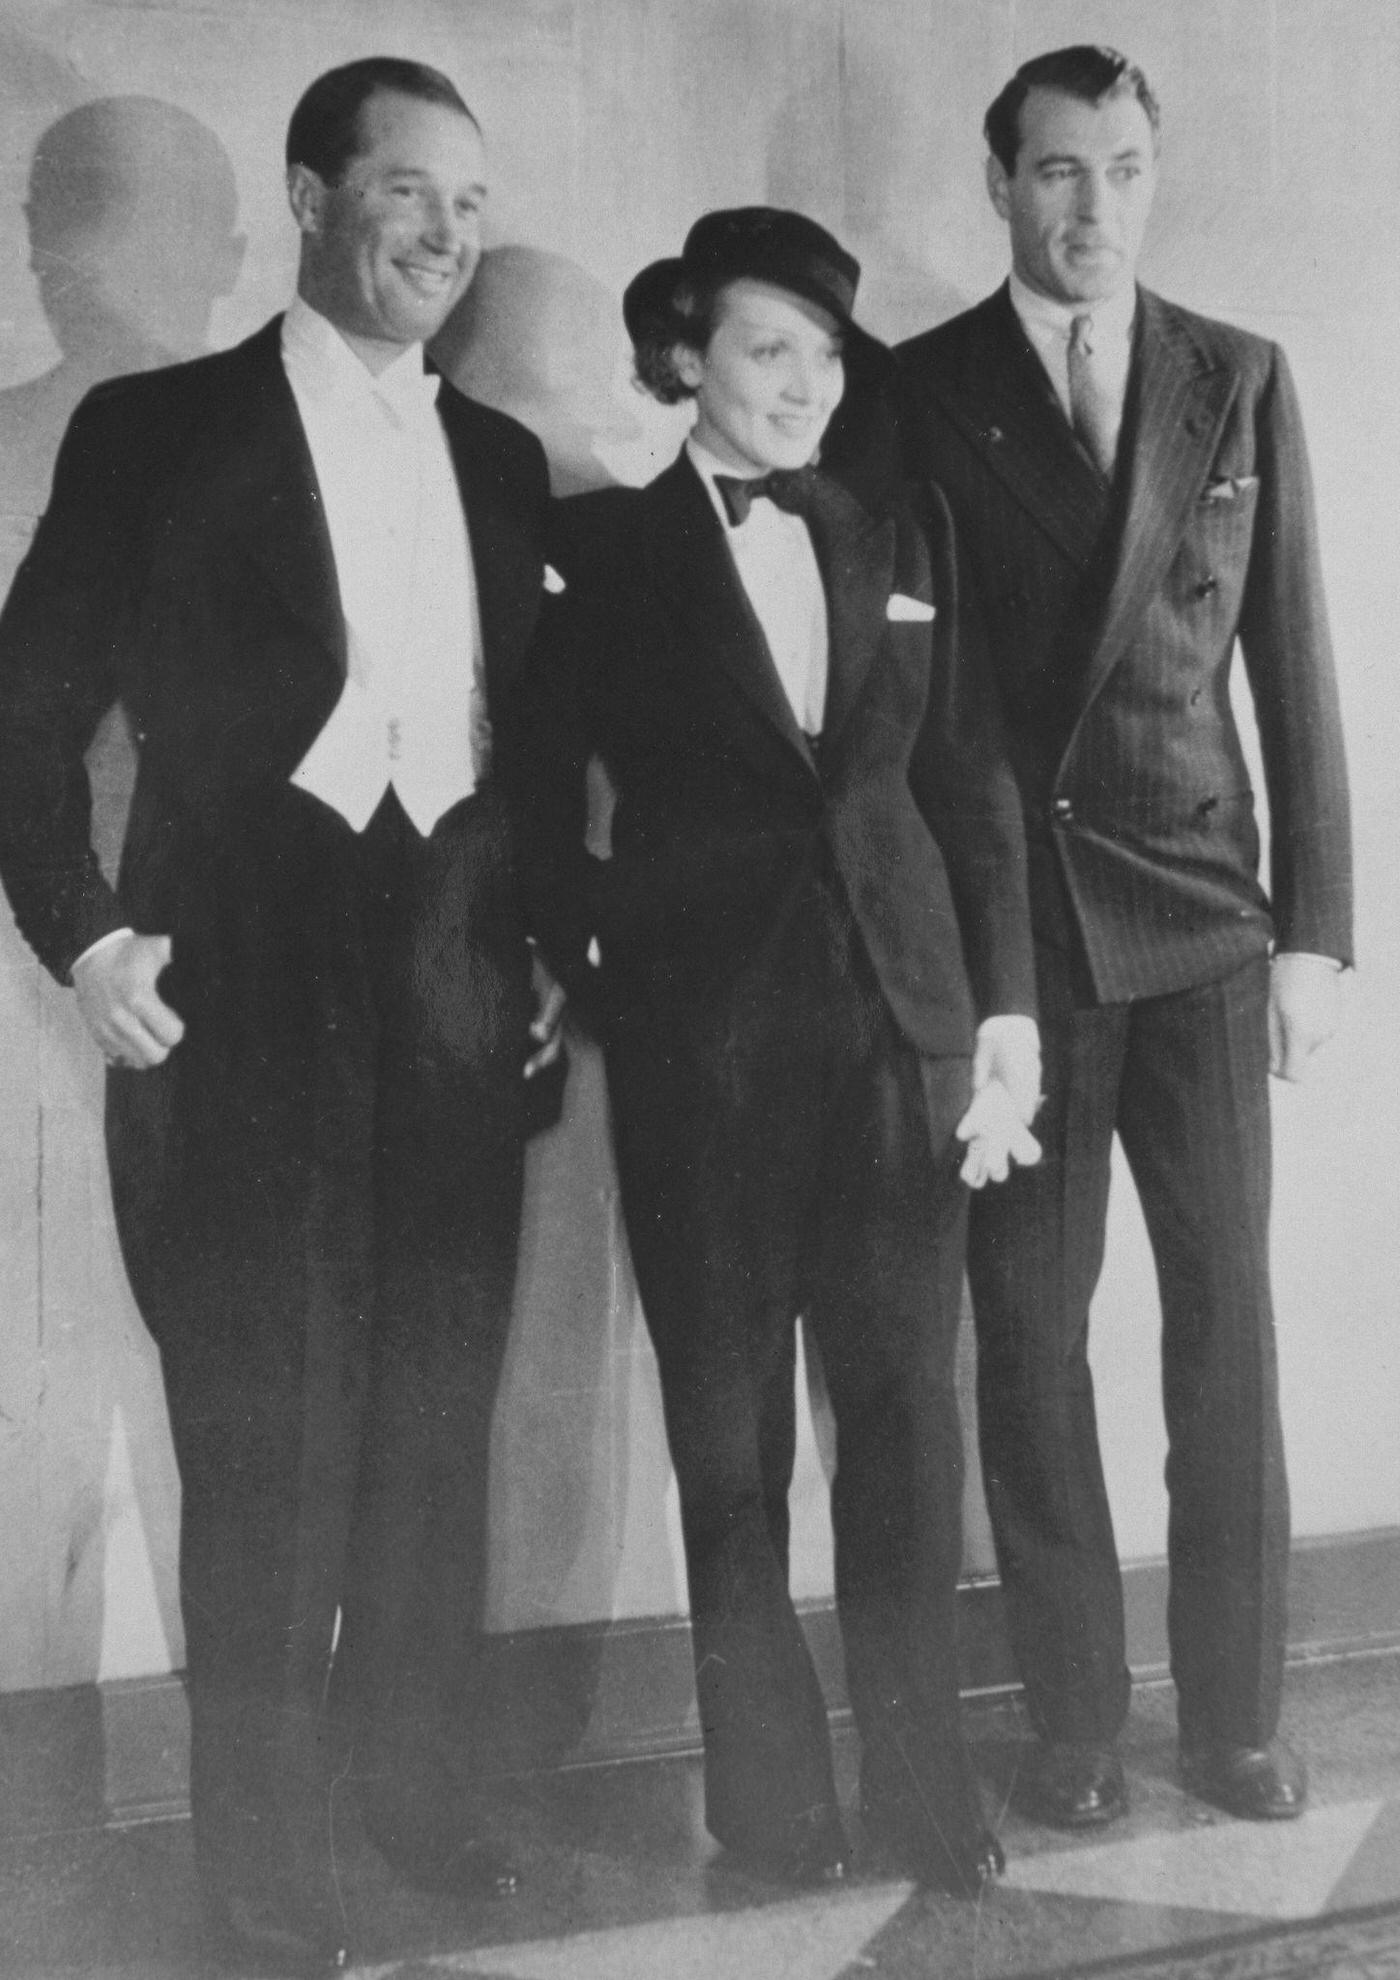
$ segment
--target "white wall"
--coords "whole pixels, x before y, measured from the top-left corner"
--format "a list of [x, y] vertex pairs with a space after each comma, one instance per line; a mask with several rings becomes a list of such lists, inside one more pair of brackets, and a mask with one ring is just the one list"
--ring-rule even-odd
[[[705, 207], [760, 199], [806, 207], [865, 260], [864, 316], [879, 333], [902, 336], [976, 298], [1002, 277], [1005, 243], [982, 190], [981, 111], [1019, 59], [1067, 40], [1109, 39], [1143, 61], [1165, 104], [1165, 174], [1145, 277], [1181, 301], [1281, 337], [1295, 363], [1312, 439], [1357, 798], [1361, 961], [1346, 1029], [1314, 1086], [1278, 1095], [1277, 1292], [1297, 1531], [1321, 1535], [1400, 1521], [1400, 1383], [1395, 1342], [1400, 1259], [1396, 752], [1400, 446], [1400, 8], [1383, 0], [712, 0], [0, 0], [0, 583], [23, 550], [66, 411], [93, 376], [240, 338], [285, 301], [295, 260], [278, 165], [287, 113], [306, 81], [331, 63], [380, 49], [432, 60], [455, 75], [487, 128], [495, 176], [490, 256], [448, 357], [462, 380], [541, 428], [563, 487], [646, 476], [674, 447], [678, 426], [628, 389], [617, 296], [642, 262], [671, 251]], [[0, 940], [0, 1687], [165, 1669], [180, 1656], [173, 1574], [177, 1494], [154, 1354], [128, 1299], [115, 1254], [99, 1144], [99, 1076], [67, 998], [42, 977], [6, 921]], [[497, 1430], [492, 1615], [502, 1627], [680, 1609], [684, 1582], [651, 1365], [620, 1247], [596, 1059], [582, 1053], [563, 1130], [536, 1150], [518, 1318]], [[1123, 1554], [1158, 1555], [1164, 1533], [1154, 1291], [1140, 1224], [1124, 1176], [1094, 1331], [1101, 1420]], [[31, 274], [24, 204], [39, 139], [78, 105], [137, 94], [156, 103], [105, 110], [41, 190], [54, 268], [93, 278], [43, 303]], [[820, 1469], [809, 1441], [800, 1469], [794, 1579], [803, 1594], [830, 1587]], [[987, 1565], [985, 1532], [974, 1492], [968, 1558]], [[98, 762], [104, 785], [121, 785], [121, 747], [109, 743]], [[226, 206], [231, 174], [243, 255]]]

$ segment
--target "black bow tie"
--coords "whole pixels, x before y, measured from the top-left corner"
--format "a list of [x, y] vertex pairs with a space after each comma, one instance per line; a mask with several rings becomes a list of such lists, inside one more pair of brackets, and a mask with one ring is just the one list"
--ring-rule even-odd
[[731, 526], [737, 527], [747, 520], [753, 501], [765, 497], [784, 510], [802, 516], [808, 515], [814, 505], [817, 480], [816, 473], [810, 466], [795, 470], [773, 470], [760, 477], [747, 479], [715, 474], [714, 483], [719, 492]]

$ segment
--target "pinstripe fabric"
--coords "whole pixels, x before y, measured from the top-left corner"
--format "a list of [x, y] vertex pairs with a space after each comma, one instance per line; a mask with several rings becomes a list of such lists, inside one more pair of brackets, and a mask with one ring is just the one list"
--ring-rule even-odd
[[[1004, 292], [900, 349], [908, 462], [917, 481], [937, 480], [948, 497], [983, 609], [1042, 882], [1035, 902], [1039, 934], [1063, 944], [1068, 901], [1098, 998], [1111, 1001], [1161, 993], [1225, 974], [1278, 938], [1281, 944], [1350, 959], [1350, 862], [1344, 761], [1301, 422], [1283, 354], [1263, 340], [1141, 294], [1119, 472], [1110, 515]], [[1230, 708], [1229, 676], [1237, 636], [1258, 710], [1273, 822], [1270, 902], [1257, 877], [1259, 841], [1243, 751]]]
[[[1111, 491], [1087, 468], [1005, 291], [901, 349], [903, 439], [915, 480], [945, 491], [986, 631], [1026, 817], [1045, 1059], [1044, 1162], [973, 1204], [968, 1261], [978, 1328], [982, 1454], [998, 1555], [1033, 1722], [1047, 1738], [1112, 1742], [1128, 1707], [1121, 1587], [1098, 1446], [1088, 1348], [1089, 1310], [1103, 1257], [1112, 1140], [1123, 1140], [1151, 1234], [1162, 1302], [1162, 1364], [1169, 1443], [1170, 1634], [1183, 1740], [1263, 1745], [1277, 1728], [1289, 1525], [1268, 1277], [1267, 961], [1270, 942], [1349, 959], [1351, 883], [1344, 762], [1301, 423], [1283, 355], [1267, 342], [1140, 293], [1123, 432]], [[1261, 887], [1254, 799], [1228, 687], [1237, 645], [1253, 691], [1271, 805], [1271, 900]]]
[[978, 1376], [983, 1467], [1014, 1643], [1033, 1721], [1048, 1738], [1112, 1742], [1124, 1721], [1129, 1693], [1117, 1552], [1098, 1444], [1089, 1350], [1089, 1309], [1103, 1257], [1113, 1135], [1120, 1135], [1144, 1209], [1161, 1290], [1164, 1401], [1169, 1439], [1169, 1639], [1183, 1735], [1191, 1743], [1265, 1744], [1278, 1726], [1289, 1523], [1268, 1263], [1270, 1157], [1266, 1035], [1267, 961], [1261, 956], [1217, 983], [1120, 1005], [1077, 1005], [1062, 957], [1041, 952], [1046, 1102], [1035, 1124], [1045, 1160], [974, 1201], [968, 1263], [978, 1330]]

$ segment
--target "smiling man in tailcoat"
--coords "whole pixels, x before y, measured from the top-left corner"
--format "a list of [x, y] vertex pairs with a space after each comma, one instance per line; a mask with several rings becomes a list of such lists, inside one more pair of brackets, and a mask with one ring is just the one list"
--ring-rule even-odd
[[[469, 284], [478, 257], [486, 165], [480, 129], [448, 78], [415, 64], [375, 57], [321, 76], [292, 115], [287, 186], [301, 245], [297, 295], [288, 312], [233, 351], [99, 387], [76, 413], [57, 464], [52, 501], [0, 622], [0, 868], [21, 929], [81, 1010], [108, 1061], [107, 1138], [119, 1236], [136, 1302], [160, 1349], [182, 1486], [181, 1592], [188, 1654], [195, 1848], [209, 1917], [232, 1954], [322, 1971], [347, 1962], [331, 1784], [347, 1745], [370, 1836], [406, 1880], [475, 1893], [509, 1889], [515, 1874], [500, 1847], [478, 1836], [452, 1750], [480, 1614], [489, 1426], [511, 1307], [532, 1071], [554, 1056], [558, 993], [536, 1017], [502, 745], [491, 716], [531, 634], [543, 581], [544, 456], [532, 436], [426, 371], [421, 350]], [[83, 749], [114, 700], [127, 707], [140, 761], [116, 890], [93, 857]]]

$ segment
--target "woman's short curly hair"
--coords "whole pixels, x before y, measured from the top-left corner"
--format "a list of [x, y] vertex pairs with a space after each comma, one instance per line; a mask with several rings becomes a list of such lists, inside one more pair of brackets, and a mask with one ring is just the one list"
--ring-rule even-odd
[[646, 302], [631, 329], [634, 357], [634, 375], [637, 385], [663, 404], [674, 405], [695, 396], [695, 387], [683, 381], [674, 360], [677, 345], [704, 354], [718, 321], [721, 298], [729, 280], [719, 278], [707, 281], [682, 276], [665, 298]]

